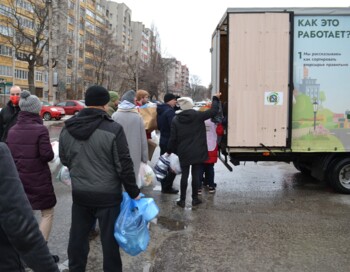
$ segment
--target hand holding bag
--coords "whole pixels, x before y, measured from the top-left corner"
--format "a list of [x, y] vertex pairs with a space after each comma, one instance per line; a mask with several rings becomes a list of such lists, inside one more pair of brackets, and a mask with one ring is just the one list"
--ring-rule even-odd
[[123, 200], [121, 204], [121, 210], [119, 215], [115, 223], [114, 236], [118, 243], [121, 248], [127, 253], [132, 256], [136, 256], [147, 248], [150, 238], [146, 220], [145, 220], [135, 204], [135, 203], [129, 196], [126, 192], [123, 192]]

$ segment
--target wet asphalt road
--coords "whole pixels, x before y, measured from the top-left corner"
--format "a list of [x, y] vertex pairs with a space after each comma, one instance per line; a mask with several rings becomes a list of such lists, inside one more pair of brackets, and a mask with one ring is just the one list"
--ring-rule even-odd
[[[150, 224], [151, 241], [147, 250], [136, 257], [129, 256], [121, 251], [124, 270], [129, 272], [144, 271], [243, 271], [296, 271], [341, 272], [350, 271], [350, 239], [348, 233], [350, 222], [350, 196], [337, 194], [324, 184], [302, 175], [291, 165], [283, 163], [249, 163], [233, 168], [233, 172], [229, 172], [222, 163], [218, 162], [215, 167], [217, 191], [214, 195], [204, 191], [202, 196], [203, 204], [191, 209], [191, 191], [188, 187], [186, 208], [182, 209], [175, 204], [180, 195], [166, 195], [159, 193], [158, 186], [142, 189], [146, 196], [154, 198], [160, 209], [159, 215], [155, 223]], [[70, 188], [62, 183], [54, 181], [55, 189], [58, 201], [55, 211], [54, 224], [49, 243], [52, 253], [61, 256], [60, 267], [65, 268], [67, 257], [66, 251], [69, 231], [71, 198]], [[87, 271], [102, 271], [102, 260], [100, 243], [98, 237], [90, 242], [91, 247]], [[60, 127], [50, 127], [51, 136], [55, 138], [59, 133]], [[179, 188], [180, 175], [175, 180], [174, 187]], [[155, 154], [151, 163], [155, 163], [159, 150]]]

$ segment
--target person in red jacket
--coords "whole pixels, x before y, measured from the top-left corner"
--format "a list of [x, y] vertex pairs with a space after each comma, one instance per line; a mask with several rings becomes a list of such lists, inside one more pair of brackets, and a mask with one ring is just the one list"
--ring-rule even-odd
[[[215, 175], [214, 166], [217, 161], [218, 155], [218, 136], [221, 137], [224, 131], [222, 124], [214, 122], [214, 118], [205, 120], [208, 154], [208, 158], [202, 165], [200, 172], [200, 183], [198, 188], [198, 194], [202, 194], [202, 183], [208, 187], [210, 193], [215, 193], [216, 189], [216, 184], [214, 180]], [[204, 110], [205, 110], [211, 107], [205, 107]]]

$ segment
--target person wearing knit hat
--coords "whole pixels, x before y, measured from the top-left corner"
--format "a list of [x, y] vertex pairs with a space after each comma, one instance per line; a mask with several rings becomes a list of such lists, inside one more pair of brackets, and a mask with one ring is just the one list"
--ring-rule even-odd
[[[147, 164], [148, 158], [148, 146], [146, 134], [143, 120], [134, 102], [136, 92], [133, 90], [129, 90], [122, 96], [121, 101], [116, 112], [112, 115], [112, 119], [123, 127], [126, 137], [130, 153], [130, 156], [133, 162], [134, 172], [138, 174], [142, 162]], [[137, 184], [141, 188], [141, 180], [139, 179]]]
[[[49, 132], [40, 115], [41, 103], [37, 96], [31, 94], [27, 91], [23, 91], [20, 96], [19, 106], [21, 110], [18, 115], [17, 123], [9, 130], [8, 134], [7, 143], [15, 162], [20, 178], [29, 201], [33, 210], [37, 210], [41, 211], [41, 217], [39, 227], [45, 240], [48, 242], [52, 227], [54, 214], [54, 207], [56, 204], [56, 198], [54, 190], [50, 168], [48, 163], [54, 158], [54, 154], [50, 140]], [[58, 262], [60, 258], [56, 255], [52, 255], [55, 261]]]
[[22, 92], [20, 96], [19, 106], [22, 112], [23, 111], [39, 114], [41, 110], [42, 106], [42, 105], [39, 99], [36, 95], [31, 95], [31, 93], [30, 92], [25, 90], [25, 91]]
[[[105, 110], [111, 96], [103, 86], [92, 86], [86, 92], [85, 100], [87, 107], [83, 109], [77, 114], [66, 121], [59, 138], [59, 156], [62, 164], [69, 169], [72, 186], [72, 211], [68, 247], [69, 271], [85, 271], [89, 253], [88, 241], [90, 232], [94, 222], [98, 219], [103, 256], [103, 266], [96, 269], [98, 271], [122, 271], [122, 263], [118, 244], [115, 240], [113, 232], [115, 226], [110, 222], [115, 222], [120, 212], [123, 190], [125, 190], [132, 199], [140, 199], [140, 191], [136, 183], [136, 177], [139, 173], [134, 171], [134, 165], [130, 153], [130, 146], [122, 125], [111, 118]], [[145, 133], [139, 129], [139, 133], [145, 137]], [[120, 110], [119, 106], [113, 117]], [[134, 126], [131, 122], [128, 126]]]
[[182, 97], [178, 99], [177, 98], [177, 102], [180, 107], [181, 110], [186, 110], [193, 109], [194, 105], [193, 100], [189, 97]]
[[121, 100], [121, 102], [126, 101], [130, 103], [135, 105], [135, 98], [136, 94], [134, 90], [130, 90], [126, 92], [122, 95]]
[[177, 95], [176, 97], [175, 95], [171, 93], [168, 93], [164, 95], [164, 103], [167, 103], [172, 100], [176, 100], [177, 99]]
[[107, 113], [111, 116], [117, 110], [119, 101], [119, 96], [117, 92], [113, 91], [109, 91], [110, 99], [109, 104], [108, 102], [108, 106]]
[[85, 102], [86, 106], [103, 106], [107, 105], [110, 100], [110, 95], [108, 91], [103, 87], [101, 86], [95, 85], [88, 88], [85, 94]]
[[201, 204], [202, 200], [198, 198], [198, 190], [200, 174], [202, 163], [208, 159], [208, 152], [206, 136], [206, 129], [204, 121], [213, 117], [218, 113], [221, 93], [218, 93], [212, 97], [212, 107], [206, 111], [201, 112], [192, 109], [193, 107], [193, 102], [191, 98], [187, 97], [178, 98], [178, 102], [182, 110], [177, 112], [171, 124], [171, 130], [170, 137], [167, 148], [167, 153], [172, 153], [176, 151], [177, 156], [178, 155], [182, 171], [180, 186], [180, 199], [177, 203], [177, 205], [183, 208], [186, 206], [186, 196], [187, 186], [190, 168], [191, 166], [192, 186], [192, 207]]

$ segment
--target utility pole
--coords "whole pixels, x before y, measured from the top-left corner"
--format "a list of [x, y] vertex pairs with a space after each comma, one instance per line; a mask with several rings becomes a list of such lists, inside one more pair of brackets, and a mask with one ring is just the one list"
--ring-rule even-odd
[[52, 53], [52, 0], [46, 0], [46, 2], [48, 9], [48, 30], [49, 34], [48, 43], [49, 44], [48, 51], [48, 102], [52, 101], [53, 104], [55, 104], [55, 94], [53, 88], [53, 72]]
[[135, 91], [139, 90], [138, 89], [138, 80], [139, 82], [138, 76], [139, 78], [138, 73], [138, 69], [139, 71], [138, 64], [138, 51], [135, 52], [135, 57], [136, 73], [136, 89]]

